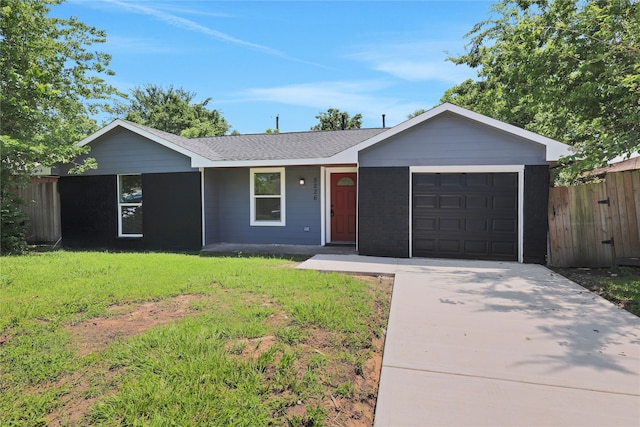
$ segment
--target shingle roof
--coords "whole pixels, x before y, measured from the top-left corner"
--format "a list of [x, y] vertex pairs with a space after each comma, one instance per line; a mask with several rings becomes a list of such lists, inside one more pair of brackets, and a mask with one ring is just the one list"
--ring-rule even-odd
[[327, 158], [343, 151], [386, 130], [384, 129], [354, 129], [341, 131], [317, 131], [269, 134], [234, 135], [218, 137], [201, 138], [193, 141], [204, 145], [219, 154], [226, 160], [265, 160], [288, 159]]
[[130, 121], [122, 120], [123, 122], [147, 132], [173, 144], [190, 151], [202, 156], [210, 160], [225, 160], [212, 150], [208, 150], [200, 144], [191, 139], [180, 136], [167, 132], [159, 130]]
[[132, 125], [167, 141], [213, 161], [273, 160], [328, 158], [360, 143], [387, 130], [382, 128], [366, 129], [355, 129], [339, 131], [315, 131], [286, 133], [234, 135], [190, 139], [130, 122], [126, 122]]

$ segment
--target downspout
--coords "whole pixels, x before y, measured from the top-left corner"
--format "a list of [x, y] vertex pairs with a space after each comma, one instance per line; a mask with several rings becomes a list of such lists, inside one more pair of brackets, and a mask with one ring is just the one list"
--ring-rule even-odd
[[201, 218], [202, 240], [202, 247], [206, 246], [206, 233], [205, 200], [205, 170], [204, 166], [199, 168], [201, 179]]
[[360, 185], [360, 175], [359, 156], [359, 152], [356, 164], [356, 180], [357, 184], [356, 189], [356, 235], [355, 248], [357, 254], [359, 250], [359, 213], [360, 191], [359, 189]]
[[326, 211], [325, 213], [326, 205], [325, 182], [326, 170], [326, 166], [320, 166], [320, 199], [321, 221], [320, 227], [321, 237], [321, 246], [326, 246]]

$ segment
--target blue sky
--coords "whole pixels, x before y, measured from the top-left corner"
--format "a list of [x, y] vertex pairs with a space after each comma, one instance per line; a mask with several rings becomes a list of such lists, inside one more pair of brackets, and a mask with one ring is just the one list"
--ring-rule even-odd
[[475, 24], [489, 18], [491, 1], [211, 1], [188, 1], [72, 0], [52, 8], [52, 15], [62, 17], [76, 16], [81, 22], [106, 30], [108, 42], [95, 48], [112, 55], [110, 68], [117, 74], [108, 81], [122, 91], [149, 83], [165, 86], [172, 85], [197, 93], [197, 100], [212, 97], [211, 107], [219, 109], [234, 129], [244, 134], [264, 132], [268, 128], [275, 128], [275, 118], [279, 114], [280, 132], [305, 131], [318, 122], [315, 116], [331, 107], [363, 116], [363, 127], [380, 127], [385, 113], [387, 127], [405, 121], [407, 115], [419, 108], [428, 109], [436, 105], [446, 89], [474, 75], [472, 70], [446, 61], [446, 56], [462, 54], [468, 40], [463, 37]]

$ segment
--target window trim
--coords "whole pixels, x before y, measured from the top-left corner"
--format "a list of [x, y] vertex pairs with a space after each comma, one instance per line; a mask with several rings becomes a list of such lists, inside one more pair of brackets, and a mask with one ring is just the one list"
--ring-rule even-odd
[[[250, 168], [250, 226], [286, 226], [286, 216], [285, 171], [285, 167], [271, 167], [267, 168]], [[255, 195], [255, 175], [258, 173], [280, 173], [280, 195], [275, 196]], [[280, 198], [280, 220], [269, 221], [267, 220], [257, 220], [255, 216], [256, 198]]]
[[[121, 177], [126, 176], [142, 176], [142, 174], [116, 174], [117, 184], [117, 195], [116, 193], [117, 201], [118, 230], [118, 238], [139, 238], [143, 237], [143, 233], [139, 233], [133, 234], [129, 233], [125, 234], [122, 230], [122, 207], [142, 207], [144, 201], [137, 203], [125, 203], [121, 202]], [[144, 199], [144, 192], [143, 197]]]

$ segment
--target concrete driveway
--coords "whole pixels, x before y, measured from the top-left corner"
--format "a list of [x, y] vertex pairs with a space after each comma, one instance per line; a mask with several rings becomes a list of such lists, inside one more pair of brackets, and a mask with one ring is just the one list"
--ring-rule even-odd
[[311, 269], [395, 275], [395, 279], [375, 417], [375, 426], [563, 426], [640, 426], [640, 319], [541, 266], [516, 263], [425, 259], [400, 259], [331, 255], [318, 255], [298, 267]]

